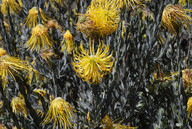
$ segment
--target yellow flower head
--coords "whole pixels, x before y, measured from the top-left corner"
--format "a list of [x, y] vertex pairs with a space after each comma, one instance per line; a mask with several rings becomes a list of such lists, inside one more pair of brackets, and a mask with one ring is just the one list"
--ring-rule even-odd
[[56, 98], [52, 101], [48, 111], [42, 123], [42, 124], [46, 124], [52, 121], [53, 121], [53, 129], [57, 126], [57, 128], [59, 127], [63, 127], [65, 129], [72, 126], [72, 123], [70, 121], [74, 119], [75, 116], [73, 107], [67, 102], [60, 97], [58, 97]]
[[12, 110], [14, 113], [18, 113], [22, 115], [24, 115], [25, 118], [27, 118], [28, 112], [26, 106], [25, 101], [23, 97], [16, 97], [12, 98], [11, 104]]
[[[35, 27], [38, 23], [38, 12], [37, 7], [34, 7], [30, 9], [29, 12], [29, 13], [26, 19], [25, 18], [26, 24], [29, 28], [30, 27]], [[40, 16], [40, 20], [41, 18], [42, 22], [45, 22], [46, 23], [50, 18], [45, 14], [41, 8], [39, 8]]]
[[32, 35], [28, 41], [27, 40], [26, 46], [28, 49], [29, 51], [29, 49], [32, 50], [36, 49], [38, 51], [41, 49], [49, 48], [47, 49], [51, 48], [53, 40], [51, 38], [48, 33], [48, 29], [44, 26], [42, 24], [38, 24], [37, 26], [32, 29]]
[[5, 86], [8, 82], [8, 76], [11, 76], [15, 81], [15, 76], [14, 78], [15, 74], [17, 76], [19, 76], [20, 72], [20, 71], [25, 70], [27, 70], [28, 66], [27, 67], [27, 62], [14, 57], [12, 57], [6, 54], [6, 51], [1, 48], [0, 49], [0, 55], [1, 53], [0, 58], [0, 78], [2, 82], [3, 86]]
[[88, 36], [93, 37], [103, 37], [111, 34], [112, 33], [117, 29], [119, 21], [119, 10], [115, 2], [110, 0], [105, 0], [103, 1], [95, 2], [91, 2], [91, 4], [88, 8], [86, 14], [84, 14], [80, 16], [76, 25], [77, 25], [77, 29]]
[[188, 119], [191, 113], [192, 105], [192, 98], [191, 96], [188, 100], [187, 105], [187, 109], [188, 115], [187, 120], [188, 122]]
[[188, 69], [184, 69], [186, 70], [182, 70], [182, 73], [183, 85], [184, 88], [190, 90], [192, 89], [192, 70]]
[[17, 14], [21, 12], [22, 8], [22, 1], [21, 0], [17, 0], [17, 2], [14, 0], [2, 0], [1, 11], [4, 15], [7, 15], [8, 13], [8, 8], [9, 6], [10, 13], [13, 14], [17, 13]]
[[68, 53], [68, 54], [72, 54], [71, 53], [73, 49], [73, 37], [69, 30], [68, 30], [64, 33], [62, 43], [61, 41], [62, 46], [61, 51], [64, 51], [66, 49]]
[[192, 19], [192, 18], [184, 13], [187, 11], [192, 11], [190, 10], [184, 9], [181, 7], [177, 5], [174, 5], [168, 4], [164, 9], [162, 16], [162, 24], [164, 28], [168, 30], [171, 34], [176, 34], [174, 35], [178, 34], [182, 26], [183, 26], [189, 30]]
[[93, 41], [92, 45], [90, 40], [89, 47], [90, 47], [90, 51], [86, 51], [83, 47], [83, 45], [81, 42], [80, 48], [80, 52], [77, 51], [77, 47], [73, 54], [74, 58], [73, 67], [79, 77], [83, 79], [85, 81], [89, 81], [89, 83], [96, 83], [101, 82], [104, 75], [105, 75], [112, 71], [111, 70], [113, 66], [114, 60], [112, 56], [113, 52], [110, 54], [108, 45], [104, 45], [103, 43], [99, 42], [98, 48], [96, 54], [94, 51], [94, 41]]

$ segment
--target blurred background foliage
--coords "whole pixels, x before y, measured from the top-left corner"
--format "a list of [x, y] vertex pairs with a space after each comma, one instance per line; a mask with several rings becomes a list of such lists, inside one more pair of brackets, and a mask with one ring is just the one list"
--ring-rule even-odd
[[[183, 70], [187, 68], [190, 69], [192, 64], [191, 53], [191, 43], [192, 37], [190, 28], [180, 27], [177, 34], [172, 34], [163, 27], [161, 20], [164, 7], [169, 4], [178, 4], [180, 0], [146, 0], [141, 2], [145, 5], [146, 12], [141, 8], [126, 6], [120, 8], [118, 27], [114, 33], [102, 38], [103, 42], [108, 45], [111, 51], [113, 51], [114, 64], [111, 73], [103, 77], [102, 83], [96, 84], [90, 84], [84, 81], [76, 75], [72, 65], [73, 59], [73, 55], [69, 53], [65, 50], [61, 52], [62, 47], [60, 44], [63, 40], [63, 35], [68, 29], [73, 36], [73, 40], [74, 46], [80, 46], [81, 40], [86, 49], [89, 47], [89, 37], [76, 30], [76, 25], [79, 14], [85, 14], [89, 5], [91, 4], [91, 0], [61, 0], [62, 4], [55, 0], [22, 0], [22, 9], [20, 13], [11, 12], [10, 6], [7, 9], [7, 13], [0, 11], [0, 32], [1, 36], [0, 47], [4, 48], [9, 55], [27, 61], [30, 66], [29, 72], [21, 71], [20, 78], [15, 76], [16, 80], [8, 76], [9, 83], [4, 88], [1, 82], [0, 107], [0, 128], [19, 128], [30, 129], [45, 128], [43, 129], [53, 128], [53, 122], [44, 125], [40, 124], [48, 111], [52, 100], [57, 97], [60, 97], [74, 107], [75, 113], [75, 118], [71, 127], [79, 129], [92, 128], [96, 129], [103, 128], [109, 129], [118, 128], [122, 129], [136, 127], [139, 129], [179, 129], [192, 128], [192, 120], [190, 116], [187, 122], [187, 101], [192, 95], [190, 90], [186, 90], [183, 85]], [[47, 16], [55, 22], [52, 23], [55, 27], [50, 28], [48, 33], [53, 41], [53, 46], [49, 50], [33, 51], [28, 50], [25, 46], [26, 42], [30, 39], [32, 30], [25, 23], [29, 10], [33, 7], [40, 7]], [[19, 113], [13, 112], [11, 105], [12, 98], [19, 96], [25, 100], [27, 111]], [[185, 4], [182, 3], [183, 8], [188, 9], [192, 8], [191, 1], [182, 0]], [[39, 19], [38, 22], [48, 27], [47, 22]], [[192, 16], [189, 11], [188, 16]], [[38, 16], [40, 19], [40, 11]], [[7, 0], [2, 0], [1, 3]], [[188, 27], [191, 27], [191, 22]]]

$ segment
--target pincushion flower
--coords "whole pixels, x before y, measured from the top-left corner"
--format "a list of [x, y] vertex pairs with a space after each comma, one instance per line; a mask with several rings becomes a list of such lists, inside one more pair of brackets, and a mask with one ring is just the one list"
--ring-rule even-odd
[[10, 14], [15, 14], [16, 13], [17, 14], [21, 12], [22, 8], [22, 1], [20, 0], [14, 1], [16, 0], [2, 0], [1, 11], [4, 15], [7, 15], [8, 13], [8, 6], [9, 8]]
[[72, 126], [71, 120], [72, 122], [75, 117], [74, 110], [72, 106], [67, 102], [60, 97], [58, 97], [56, 98], [52, 101], [48, 111], [42, 123], [42, 124], [46, 124], [52, 121], [53, 123], [53, 129], [57, 126], [57, 128], [61, 127], [61, 128], [63, 127], [65, 129]]
[[53, 40], [51, 38], [48, 33], [48, 29], [41, 24], [38, 24], [37, 26], [32, 29], [32, 35], [25, 45], [27, 46], [25, 47], [29, 48], [26, 50], [30, 50], [28, 49], [32, 50], [36, 49], [38, 51], [41, 49], [49, 48], [47, 49], [51, 48]]
[[88, 8], [86, 14], [82, 14], [79, 18], [77, 24], [77, 29], [88, 36], [93, 37], [103, 37], [109, 35], [115, 31], [117, 29], [119, 21], [119, 10], [115, 2], [110, 0], [106, 0], [102, 1], [96, 2], [91, 2], [91, 4]]
[[175, 35], [179, 33], [182, 26], [183, 26], [189, 30], [191, 24], [192, 18], [184, 13], [188, 11], [191, 12], [192, 10], [184, 9], [181, 7], [177, 5], [174, 5], [168, 4], [164, 9], [162, 16], [162, 24], [164, 28], [170, 32], [170, 33]]
[[[38, 12], [37, 7], [34, 7], [30, 9], [29, 12], [29, 13], [26, 19], [25, 20], [27, 26], [30, 27], [35, 27], [38, 23]], [[42, 21], [43, 22], [45, 22], [46, 23], [50, 18], [45, 14], [41, 8], [39, 8], [40, 18]]]
[[8, 82], [8, 76], [13, 78], [15, 81], [15, 77], [13, 76], [20, 76], [20, 71], [24, 71], [27, 70], [28, 66], [27, 67], [27, 62], [25, 61], [23, 61], [18, 58], [9, 56], [10, 55], [7, 55], [5, 50], [1, 48], [0, 49], [0, 78], [2, 82], [2, 84], [5, 88], [5, 86]]
[[111, 70], [113, 66], [114, 60], [112, 56], [113, 52], [110, 53], [109, 50], [109, 46], [107, 45], [102, 44], [104, 43], [99, 42], [98, 48], [96, 54], [94, 51], [94, 40], [92, 44], [91, 45], [91, 40], [89, 44], [90, 49], [91, 50], [87, 51], [83, 48], [83, 44], [81, 42], [80, 48], [80, 52], [78, 52], [77, 47], [73, 54], [74, 58], [74, 62], [72, 64], [74, 69], [78, 76], [84, 80], [85, 81], [89, 81], [89, 83], [96, 83], [101, 82], [104, 75], [105, 75], [112, 71]]
[[68, 30], [64, 33], [63, 38], [63, 39], [61, 43], [62, 46], [61, 51], [64, 51], [66, 49], [68, 54], [72, 54], [71, 53], [73, 49], [73, 37], [69, 30]]
[[18, 113], [22, 115], [24, 115], [25, 118], [27, 118], [28, 112], [26, 106], [25, 101], [23, 97], [13, 97], [11, 103], [12, 110], [14, 113]]

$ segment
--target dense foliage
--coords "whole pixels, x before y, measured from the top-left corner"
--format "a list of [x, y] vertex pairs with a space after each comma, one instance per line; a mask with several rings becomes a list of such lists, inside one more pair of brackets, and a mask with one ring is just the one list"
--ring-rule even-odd
[[191, 14], [192, 0], [123, 0], [17, 0], [1, 0], [0, 23], [0, 31], [1, 37], [0, 48], [0, 128], [10, 128], [39, 129], [58, 128], [97, 129], [101, 128], [108, 129], [124, 129], [128, 128], [149, 129], [167, 129], [172, 128], [177, 129], [192, 128], [192, 119], [190, 115], [192, 106], [192, 101], [187, 102], [191, 96], [192, 78], [192, 72], [191, 68], [192, 62], [192, 50], [191, 42], [192, 38], [191, 23], [192, 23]]

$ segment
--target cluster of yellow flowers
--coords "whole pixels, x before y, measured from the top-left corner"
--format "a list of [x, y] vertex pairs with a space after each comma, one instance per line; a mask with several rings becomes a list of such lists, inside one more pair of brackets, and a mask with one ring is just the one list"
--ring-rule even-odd
[[[109, 45], [106, 45], [101, 39], [115, 32], [120, 21], [119, 16], [120, 12], [123, 7], [130, 8], [134, 10], [138, 7], [145, 7], [142, 9], [146, 9], [145, 6], [141, 0], [92, 0], [92, 1], [85, 14], [79, 14], [79, 18], [77, 24], [77, 30], [89, 37], [89, 48], [87, 51], [84, 46], [82, 41], [79, 48], [74, 46], [74, 38], [68, 29], [63, 35], [63, 39], [61, 42], [61, 52], [66, 50], [68, 54], [73, 54], [73, 60], [72, 64], [74, 70], [81, 79], [91, 84], [97, 84], [102, 82], [104, 75], [109, 74], [112, 70], [115, 59], [113, 57], [113, 52], [110, 52]], [[54, 43], [54, 41], [49, 34], [49, 29], [53, 27], [59, 28], [61, 32], [62, 28], [55, 20], [51, 20], [43, 11], [41, 8], [34, 7], [29, 10], [28, 15], [25, 20], [25, 25], [32, 29], [32, 35], [25, 45], [28, 50], [35, 50], [38, 52], [42, 50], [41, 56], [45, 61], [55, 54], [50, 51]], [[28, 71], [26, 78], [28, 78], [28, 84], [31, 84], [33, 76], [35, 73], [37, 83], [40, 77], [43, 81], [43, 77], [37, 71], [27, 64], [27, 62], [11, 56], [7, 55], [4, 49], [0, 48], [0, 78], [4, 87], [8, 82], [7, 76], [11, 76], [14, 80], [16, 76], [20, 76], [20, 71]], [[53, 128], [58, 127], [62, 127], [64, 128], [73, 127], [71, 122], [75, 116], [73, 107], [59, 96], [53, 100], [45, 117], [41, 124], [46, 124], [52, 121], [53, 123]], [[172, 34], [178, 34], [182, 26], [189, 29], [191, 24], [192, 18], [185, 13], [187, 12], [191, 12], [191, 10], [184, 9], [178, 5], [174, 5], [168, 4], [164, 9], [162, 16], [162, 26]], [[11, 14], [22, 12], [22, 4], [21, 0], [2, 0], [1, 11], [3, 14], [7, 15], [9, 10]], [[14, 113], [19, 113], [27, 117], [28, 113], [26, 107], [24, 97], [16, 97], [12, 99], [11, 105]], [[191, 88], [192, 82], [191, 70], [187, 69], [183, 71], [183, 83], [184, 87]], [[106, 128], [123, 128], [125, 127], [113, 123], [107, 115], [103, 120]], [[49, 0], [51, 6], [57, 10], [55, 5], [64, 6], [65, 0]], [[192, 98], [189, 98], [187, 105], [188, 118], [191, 112], [192, 102]], [[43, 98], [47, 92], [39, 89], [35, 89], [34, 92], [40, 94]], [[179, 0], [180, 5], [184, 6], [186, 2], [185, 0]], [[147, 15], [145, 10], [143, 16]], [[127, 29], [123, 29], [125, 33]]]
[[[89, 51], [84, 49], [82, 41], [80, 47], [80, 51], [76, 48], [74, 52], [73, 53], [74, 60], [73, 65], [73, 67], [78, 76], [82, 78], [84, 81], [88, 81], [90, 84], [94, 83], [96, 84], [101, 82], [103, 78], [103, 76], [111, 72], [113, 66], [114, 60], [112, 56], [112, 51], [110, 54], [109, 50], [109, 46], [104, 44], [103, 41], [97, 39], [102, 38], [103, 38], [108, 35], [109, 35], [115, 31], [118, 27], [119, 19], [120, 8], [117, 6], [116, 1], [112, 0], [92, 0], [92, 1], [85, 14], [80, 14], [77, 24], [77, 30], [78, 30], [87, 36], [95, 39], [89, 39]], [[96, 53], [95, 51], [95, 44], [98, 44]], [[96, 39], [98, 40], [93, 40]]]

